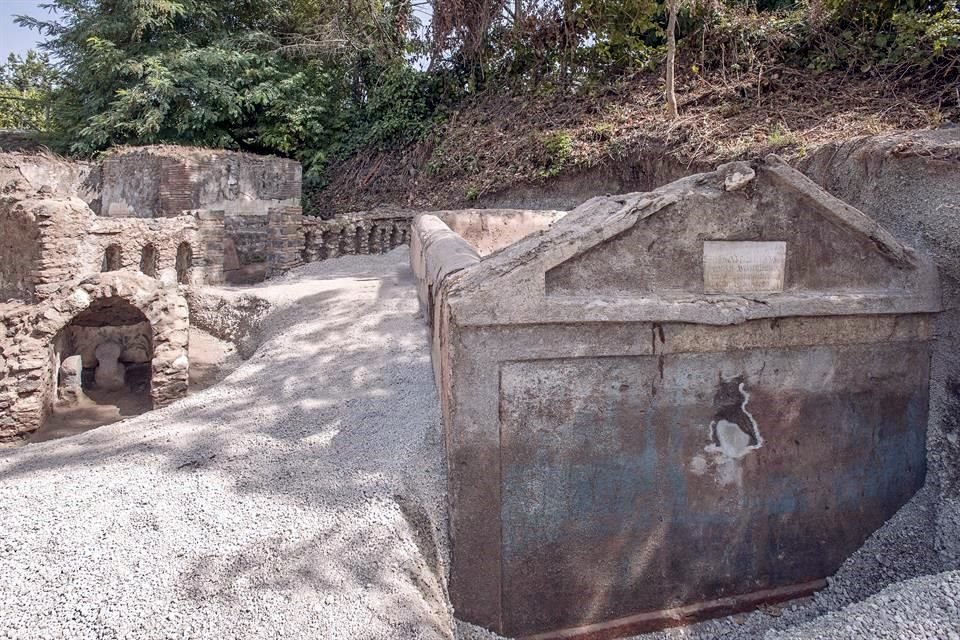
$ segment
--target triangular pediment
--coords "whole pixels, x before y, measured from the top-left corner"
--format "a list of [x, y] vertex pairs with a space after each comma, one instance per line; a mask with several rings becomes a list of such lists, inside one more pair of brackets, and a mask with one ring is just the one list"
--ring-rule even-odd
[[[773, 155], [762, 161], [725, 164], [712, 173], [694, 175], [648, 193], [591, 199], [545, 232], [528, 238], [487, 259], [451, 284], [451, 294], [481, 300], [496, 317], [527, 317], [536, 312], [551, 318], [551, 309], [580, 307], [584, 314], [606, 319], [614, 307], [649, 307], [659, 301], [674, 304], [685, 302], [706, 310], [711, 303], [718, 313], [736, 316], [733, 307], [755, 303], [769, 307], [745, 314], [778, 316], [803, 307], [803, 300], [819, 300], [820, 314], [826, 313], [832, 302], [855, 302], [858, 314], [875, 305], [880, 313], [907, 307], [934, 310], [939, 300], [934, 267], [858, 210], [833, 197]], [[913, 302], [890, 306], [891, 299]]]

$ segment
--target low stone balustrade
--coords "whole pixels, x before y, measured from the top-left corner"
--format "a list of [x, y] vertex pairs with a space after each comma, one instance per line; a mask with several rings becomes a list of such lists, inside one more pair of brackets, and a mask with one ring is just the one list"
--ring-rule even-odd
[[409, 243], [410, 227], [414, 212], [364, 212], [353, 214], [340, 215], [327, 220], [305, 217], [303, 223], [305, 245], [303, 258], [306, 263], [334, 258], [346, 255], [366, 255], [387, 253], [398, 246]]

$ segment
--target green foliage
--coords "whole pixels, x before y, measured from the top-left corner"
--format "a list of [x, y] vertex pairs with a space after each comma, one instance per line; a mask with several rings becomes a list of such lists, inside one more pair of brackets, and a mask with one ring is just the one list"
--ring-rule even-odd
[[661, 4], [654, 0], [583, 0], [578, 3], [575, 18], [584, 37], [580, 59], [584, 61], [588, 66], [607, 73], [647, 68], [660, 57], [663, 32], [658, 20], [662, 10]]
[[23, 57], [11, 53], [5, 64], [0, 64], [0, 128], [44, 131], [47, 127], [47, 111], [51, 92], [55, 84], [56, 73], [46, 56], [31, 50]]
[[943, 69], [948, 73], [960, 59], [960, 5], [954, 0], [935, 2], [921, 2], [910, 0], [883, 0], [878, 2], [861, 0], [823, 0], [823, 7], [827, 12], [818, 31], [812, 35], [809, 59], [815, 68], [853, 69], [861, 73], [881, 72], [885, 69], [896, 68], [921, 71], [930, 70], [937, 76]]
[[52, 105], [56, 125], [55, 140], [69, 152], [88, 155], [113, 145], [169, 142], [276, 153], [302, 159], [310, 172], [319, 173], [330, 159], [368, 142], [383, 146], [410, 141], [421, 133], [436, 108], [435, 94], [425, 75], [402, 63], [406, 50], [402, 40], [381, 32], [399, 18], [395, 3], [365, 3], [363, 12], [334, 1], [282, 0], [51, 0], [55, 18], [46, 21], [22, 16], [18, 22], [49, 36], [43, 47], [64, 62], [65, 73]]
[[[263, 106], [280, 93], [278, 86], [284, 77], [284, 61], [270, 54], [271, 39], [257, 27], [272, 17], [274, 3], [256, 0], [241, 3], [186, 0], [142, 0], [132, 3], [121, 0], [106, 0], [94, 4], [84, 0], [55, 0], [51, 3], [60, 18], [48, 21], [20, 17], [20, 22], [50, 36], [44, 47], [65, 62], [65, 72], [53, 106], [60, 140], [72, 152], [88, 154], [114, 144], [139, 144], [172, 141], [214, 146], [239, 147], [258, 144]], [[232, 15], [239, 29], [231, 30], [222, 15]]]
[[437, 84], [431, 76], [413, 69], [402, 61], [395, 61], [382, 70], [378, 70], [378, 77], [371, 85], [369, 98], [363, 110], [363, 114], [367, 125], [363, 143], [378, 148], [386, 148], [405, 145], [419, 138], [430, 128], [443, 98]]
[[[36, 29], [47, 38], [43, 48], [58, 64], [56, 75], [47, 58], [32, 54], [0, 66], [0, 94], [19, 100], [5, 100], [0, 125], [48, 129], [62, 150], [91, 155], [112, 145], [169, 142], [282, 154], [304, 161], [309, 182], [322, 184], [324, 170], [332, 161], [363, 149], [393, 149], [424, 138], [460, 100], [481, 90], [568, 94], [617, 89], [618, 80], [663, 63], [666, 0], [497, 0], [485, 3], [431, 0], [433, 25], [420, 25], [411, 0], [48, 0], [51, 19], [18, 18], [21, 25]], [[772, 65], [890, 74], [902, 78], [911, 73], [942, 83], [955, 81], [960, 64], [960, 0], [683, 0], [678, 29], [680, 68], [757, 78]], [[573, 158], [573, 140], [561, 132], [544, 136], [539, 164], [543, 176], [557, 175]], [[466, 174], [474, 170], [463, 153], [459, 160], [436, 158], [431, 167], [460, 162]], [[613, 132], [599, 129], [591, 134], [601, 141], [614, 138]]]
[[559, 131], [545, 135], [542, 140], [543, 153], [540, 159], [541, 168], [538, 173], [542, 177], [550, 178], [558, 175], [567, 165], [573, 153], [573, 140], [570, 135], [564, 132]]
[[[960, 2], [947, 3], [939, 12], [932, 14], [919, 11], [895, 13], [890, 20], [896, 36], [889, 45], [888, 59], [895, 62], [906, 61], [925, 67], [933, 65], [945, 58], [950, 58], [954, 61], [960, 60]], [[883, 39], [881, 44], [887, 44], [887, 40]]]

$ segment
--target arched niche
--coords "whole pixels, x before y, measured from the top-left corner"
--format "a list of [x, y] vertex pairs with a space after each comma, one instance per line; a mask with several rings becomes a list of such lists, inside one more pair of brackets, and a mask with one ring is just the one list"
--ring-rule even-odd
[[101, 267], [101, 272], [111, 272], [120, 270], [122, 267], [122, 248], [116, 244], [111, 244], [105, 249]]
[[181, 242], [178, 247], [177, 251], [176, 262], [177, 281], [181, 284], [189, 284], [193, 260], [193, 253], [191, 245], [187, 242]]
[[158, 268], [158, 253], [156, 247], [152, 243], [148, 243], [141, 249], [140, 271], [144, 274], [150, 277], [156, 277]]
[[91, 376], [97, 374], [96, 346], [112, 338], [119, 341], [123, 347], [114, 359], [123, 367], [123, 385], [145, 395], [147, 408], [158, 408], [186, 395], [189, 381], [189, 314], [186, 300], [174, 286], [164, 286], [161, 281], [132, 270], [98, 274], [71, 288], [65, 288], [30, 310], [30, 316], [18, 324], [21, 334], [7, 337], [8, 342], [19, 345], [19, 364], [23, 378], [34, 382], [22, 390], [10, 410], [19, 416], [17, 423], [0, 434], [5, 437], [25, 436], [38, 429], [53, 409], [60, 395], [59, 387], [61, 366], [69, 356], [83, 356], [84, 349], [95, 351], [93, 356], [87, 355], [79, 375], [86, 378], [86, 388], [92, 388]]

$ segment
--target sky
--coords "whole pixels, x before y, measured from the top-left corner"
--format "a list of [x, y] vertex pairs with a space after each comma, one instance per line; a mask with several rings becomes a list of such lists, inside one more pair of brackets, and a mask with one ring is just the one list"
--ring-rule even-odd
[[0, 0], [0, 63], [4, 63], [10, 53], [16, 53], [22, 56], [29, 48], [35, 48], [39, 36], [37, 32], [22, 28], [14, 23], [14, 15], [23, 14], [44, 17], [49, 15], [38, 6], [48, 0]]

